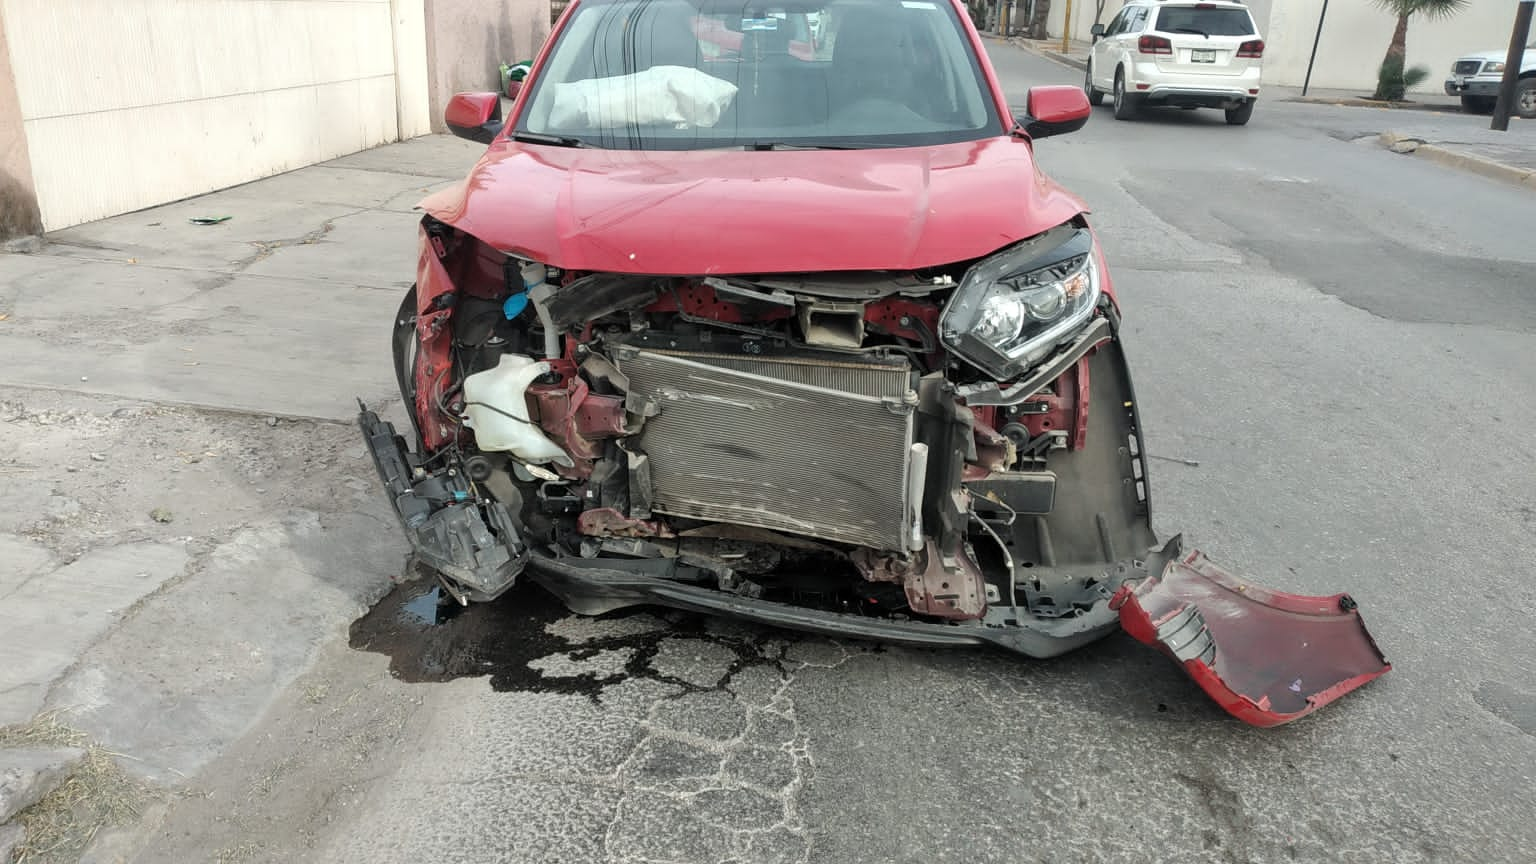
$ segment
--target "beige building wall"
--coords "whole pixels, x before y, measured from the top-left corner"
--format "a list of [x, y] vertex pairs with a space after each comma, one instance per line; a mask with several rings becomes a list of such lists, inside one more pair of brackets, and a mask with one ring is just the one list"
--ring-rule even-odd
[[426, 0], [426, 20], [432, 129], [446, 132], [442, 114], [449, 100], [455, 92], [496, 90], [499, 86], [499, 67], [501, 63], [532, 59], [548, 35], [550, 28], [550, 0]]
[[429, 100], [425, 0], [391, 0], [395, 65], [398, 137], [403, 140], [431, 133], [431, 116]]
[[[1397, 21], [1368, 0], [1330, 0], [1310, 86], [1363, 91], [1366, 96], [1374, 89], [1379, 68]], [[1472, 0], [1464, 10], [1449, 20], [1433, 21], [1417, 18], [1410, 20], [1407, 42], [1408, 66], [1427, 66], [1431, 75], [1415, 92], [1443, 93], [1443, 84], [1455, 59], [1464, 53], [1507, 49], [1516, 9], [1514, 0]], [[1275, 3], [1271, 16], [1271, 37], [1265, 60], [1265, 77], [1267, 82], [1295, 86], [1303, 83], [1323, 0], [1286, 0]]]
[[12, 62], [32, 160], [33, 178], [45, 227], [52, 229], [129, 211], [282, 172], [396, 139], [399, 127], [390, 0], [115, 0], [111, 3], [51, 0], [2, 0]]
[[0, 240], [37, 233], [41, 226], [32, 184], [30, 163], [24, 125], [7, 51], [7, 37], [4, 21], [0, 18]]

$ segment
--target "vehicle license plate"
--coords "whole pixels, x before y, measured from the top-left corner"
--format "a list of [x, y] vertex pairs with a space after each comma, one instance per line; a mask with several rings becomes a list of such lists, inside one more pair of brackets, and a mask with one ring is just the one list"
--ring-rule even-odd
[[1214, 63], [1216, 60], [1216, 50], [1203, 50], [1197, 49], [1191, 51], [1191, 62], [1198, 63]]

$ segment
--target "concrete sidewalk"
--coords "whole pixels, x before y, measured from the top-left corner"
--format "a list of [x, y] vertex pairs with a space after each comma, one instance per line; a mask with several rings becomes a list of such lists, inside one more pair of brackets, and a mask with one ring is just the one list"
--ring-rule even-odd
[[1464, 123], [1452, 124], [1423, 119], [1416, 122], [1400, 122], [1405, 118], [1394, 118], [1392, 128], [1379, 134], [1380, 144], [1397, 153], [1408, 154], [1536, 191], [1536, 121], [1512, 119], [1507, 132], [1496, 132], [1483, 126], [1471, 127]]
[[[0, 383], [292, 416], [349, 420], [355, 394], [373, 400], [393, 395], [392, 372], [372, 353], [354, 349], [383, 345], [383, 327], [415, 275], [414, 205], [427, 192], [462, 179], [483, 147], [445, 136], [431, 136], [354, 155], [227, 190], [50, 234], [37, 255], [0, 257], [0, 314], [9, 316], [0, 328], [0, 351], [8, 358]], [[191, 218], [228, 216], [218, 225], [193, 225]]]
[[1040, 40], [1017, 37], [1012, 37], [1007, 41], [1017, 46], [1049, 58], [1065, 65], [1081, 70], [1086, 70], [1088, 57], [1093, 43], [1071, 40], [1064, 51], [1060, 38]]
[[[53, 233], [36, 253], [0, 255], [0, 437], [0, 721], [0, 862], [19, 851], [27, 862], [79, 860], [113, 861], [139, 831], [152, 828], [168, 796], [262, 717], [272, 700], [402, 574], [405, 548], [352, 423], [357, 395], [399, 414], [386, 338], [388, 323], [415, 272], [417, 214], [411, 208], [427, 192], [461, 180], [483, 148], [448, 137], [429, 137], [358, 154], [214, 194]], [[202, 226], [188, 219], [228, 216], [228, 221]]]
[[1409, 111], [1464, 115], [1458, 98], [1436, 93], [1410, 93], [1402, 102], [1383, 102], [1371, 99], [1371, 87], [1347, 90], [1310, 87], [1304, 95], [1301, 87], [1292, 87], [1265, 85], [1265, 97], [1272, 101], [1282, 101], [1377, 109], [1384, 111]]

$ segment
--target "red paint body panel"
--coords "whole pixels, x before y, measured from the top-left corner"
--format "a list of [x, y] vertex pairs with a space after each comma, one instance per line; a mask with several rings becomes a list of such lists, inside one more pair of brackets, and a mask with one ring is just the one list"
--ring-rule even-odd
[[564, 148], [499, 140], [491, 145], [464, 185], [434, 195], [421, 204], [432, 216], [501, 250], [570, 270], [669, 275], [746, 274], [884, 269], [911, 270], [978, 258], [1076, 217], [1086, 206], [1037, 171], [1028, 141], [1004, 137], [933, 147], [836, 151], [620, 151]]
[[[1113, 600], [1124, 629], [1141, 642], [1157, 647], [1176, 659], [1201, 688], [1232, 715], [1255, 726], [1270, 727], [1296, 720], [1389, 671], [1391, 666], [1382, 655], [1347, 594], [1319, 597], [1295, 595], [1264, 588], [1233, 576], [1196, 551], [1170, 563], [1160, 576], [1122, 587]], [[1192, 605], [1199, 618], [1187, 627], [1187, 611]], [[1214, 651], [1202, 652], [1200, 646], [1214, 642]]]
[[487, 123], [499, 107], [499, 94], [484, 92], [458, 93], [450, 99], [445, 109], [445, 121], [447, 125], [468, 128], [478, 127]]
[[[565, 148], [511, 141], [505, 134], [515, 127], [532, 88], [524, 86], [504, 128], [462, 185], [431, 195], [419, 205], [429, 214], [499, 249], [569, 270], [670, 275], [745, 274], [882, 269], [917, 269], [975, 259], [1067, 221], [1088, 210], [1084, 204], [1038, 170], [1029, 140], [1014, 135], [932, 147], [838, 151], [622, 151]], [[951, 0], [972, 44], [999, 117], [1013, 125], [1003, 90], [963, 4]], [[567, 20], [578, 10], [579, 0], [566, 9], [524, 82], [535, 81]]]
[[452, 348], [451, 307], [438, 309], [439, 297], [454, 290], [453, 282], [444, 265], [439, 240], [430, 237], [424, 226], [420, 231], [420, 237], [416, 285], [418, 309], [417, 321], [418, 351], [414, 373], [416, 397], [415, 409], [423, 442], [430, 451], [449, 443], [453, 436], [453, 428], [438, 411], [438, 401], [444, 391], [452, 363]]
[[1054, 124], [1086, 119], [1091, 115], [1091, 108], [1082, 87], [1068, 85], [1050, 85], [1031, 88], [1027, 107], [1030, 115], [1035, 120]]

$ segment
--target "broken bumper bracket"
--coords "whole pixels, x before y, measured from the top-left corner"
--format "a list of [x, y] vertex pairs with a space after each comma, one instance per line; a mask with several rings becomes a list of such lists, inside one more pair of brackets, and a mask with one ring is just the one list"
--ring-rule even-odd
[[382, 481], [417, 559], [453, 582], [450, 587], [465, 600], [489, 601], [508, 590], [526, 565], [529, 555], [513, 517], [499, 501], [477, 501], [465, 490], [447, 489], [441, 479], [413, 469], [405, 443], [392, 426], [360, 402], [358, 422]]

